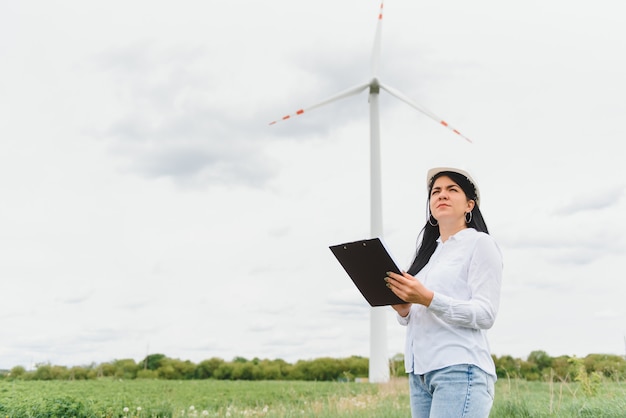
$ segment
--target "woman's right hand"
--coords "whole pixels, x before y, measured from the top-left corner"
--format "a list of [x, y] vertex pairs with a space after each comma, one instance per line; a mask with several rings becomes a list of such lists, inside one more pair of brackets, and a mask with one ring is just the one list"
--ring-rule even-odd
[[401, 317], [405, 317], [409, 314], [411, 307], [412, 303], [404, 303], [406, 304], [401, 304], [391, 305], [391, 306]]

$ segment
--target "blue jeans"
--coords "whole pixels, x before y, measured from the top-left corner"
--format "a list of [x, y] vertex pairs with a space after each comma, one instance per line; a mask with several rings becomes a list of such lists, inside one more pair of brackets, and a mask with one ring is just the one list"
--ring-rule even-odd
[[474, 365], [463, 364], [451, 366], [421, 375], [409, 373], [410, 397], [412, 418], [488, 418], [493, 403], [495, 378]]

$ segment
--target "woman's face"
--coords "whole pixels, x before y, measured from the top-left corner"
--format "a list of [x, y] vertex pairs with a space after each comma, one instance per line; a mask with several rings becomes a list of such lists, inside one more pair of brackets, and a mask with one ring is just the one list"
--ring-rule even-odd
[[474, 205], [474, 200], [468, 200], [466, 195], [460, 186], [447, 176], [444, 175], [436, 179], [431, 190], [429, 203], [432, 216], [440, 223], [447, 223], [464, 221], [465, 214], [473, 209]]

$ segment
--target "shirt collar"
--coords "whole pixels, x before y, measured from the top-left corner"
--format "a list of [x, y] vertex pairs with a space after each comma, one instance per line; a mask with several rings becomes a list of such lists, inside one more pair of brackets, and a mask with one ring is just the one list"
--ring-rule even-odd
[[[469, 227], [463, 229], [452, 235], [447, 239], [450, 240], [461, 240], [465, 238], [471, 234], [476, 231], [474, 228]], [[437, 243], [442, 243], [440, 235], [437, 239]]]

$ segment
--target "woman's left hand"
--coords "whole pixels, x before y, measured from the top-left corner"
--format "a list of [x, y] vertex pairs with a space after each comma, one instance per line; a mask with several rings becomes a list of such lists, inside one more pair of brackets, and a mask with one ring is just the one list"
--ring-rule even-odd
[[428, 307], [433, 299], [434, 294], [435, 293], [428, 289], [417, 279], [406, 272], [402, 272], [402, 275], [392, 272], [388, 272], [386, 277], [387, 287], [391, 289], [398, 297], [407, 302], [420, 304]]

